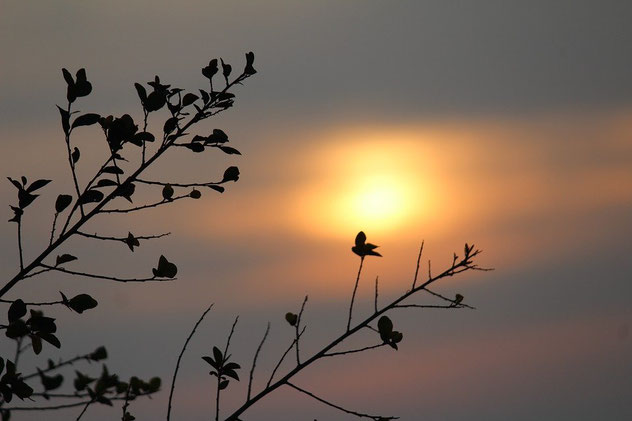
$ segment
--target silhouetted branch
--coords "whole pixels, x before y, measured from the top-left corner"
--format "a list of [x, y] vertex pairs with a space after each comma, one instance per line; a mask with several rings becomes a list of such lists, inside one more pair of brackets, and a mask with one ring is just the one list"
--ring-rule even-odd
[[349, 308], [349, 313], [347, 325], [346, 329], [348, 333], [350, 327], [352, 318], [352, 314], [354, 301], [358, 286], [361, 272], [363, 266], [364, 256], [361, 257], [361, 258], [359, 267], [355, 283]]
[[221, 182], [215, 182], [193, 183], [169, 183], [165, 182], [155, 181], [144, 180], [138, 179], [137, 182], [152, 185], [158, 185], [163, 186], [170, 185], [173, 187], [181, 187], [185, 188], [192, 187], [203, 187], [216, 186], [222, 184]]
[[207, 314], [212, 308], [214, 304], [211, 304], [202, 314], [194, 326], [191, 332], [185, 341], [184, 345], [178, 357], [176, 365], [172, 379], [169, 397], [168, 404], [167, 421], [170, 421], [170, 415], [172, 406], [172, 402], [175, 385], [175, 383], [179, 369], [180, 363], [183, 355], [188, 345], [196, 330]]
[[379, 348], [389, 344], [386, 343], [382, 343], [380, 344], [364, 347], [359, 349], [355, 349], [346, 351], [334, 352], [323, 354], [323, 357], [330, 357], [334, 356], [350, 354], [378, 348]]
[[115, 277], [107, 275], [100, 275], [83, 272], [69, 270], [62, 267], [57, 267], [49, 266], [44, 264], [40, 264], [40, 266], [47, 268], [51, 270], [62, 272], [70, 275], [83, 276], [91, 278], [109, 280], [119, 282], [148, 282], [152, 281], [159, 282], [172, 281], [178, 278], [156, 278], [155, 276], [147, 278], [123, 278]]
[[103, 209], [98, 213], [128, 213], [145, 209], [158, 207], [159, 206], [168, 204], [181, 199], [188, 198], [190, 197], [189, 193], [184, 195], [176, 196], [168, 200], [163, 200], [159, 202], [154, 203], [135, 207], [131, 208], [121, 209]]
[[[123, 237], [101, 236], [103, 235], [85, 233], [77, 230], [77, 235], [85, 237], [90, 238], [101, 240], [119, 241], [120, 242], [127, 243], [128, 237]], [[140, 236], [134, 236], [135, 239], [140, 240], [145, 240], [162, 238], [171, 234], [172, 233], [168, 232], [163, 234]]]
[[[455, 300], [451, 299], [433, 291], [427, 288], [422, 289], [432, 295], [445, 301], [449, 302], [453, 304], [455, 303]], [[471, 309], [477, 309], [474, 307], [460, 302], [460, 306], [465, 307]]]
[[58, 218], [59, 213], [57, 212], [55, 212], [50, 235], [49, 246], [53, 243], [54, 235], [56, 227], [56, 223]]
[[268, 322], [266, 330], [262, 339], [255, 353], [252, 365], [249, 376], [249, 380], [247, 392], [247, 400], [249, 400], [251, 396], [251, 389], [257, 360], [260, 352], [265, 341], [266, 340], [270, 330], [270, 323]]
[[332, 407], [348, 414], [356, 416], [360, 418], [368, 418], [377, 421], [384, 421], [389, 420], [398, 419], [398, 417], [388, 416], [387, 417], [383, 416], [371, 415], [358, 412], [346, 409], [338, 405], [332, 403], [324, 399], [319, 397], [314, 394], [295, 385], [289, 382], [284, 383], [294, 389], [328, 406]]
[[296, 357], [297, 365], [301, 364], [300, 363], [300, 357], [299, 344], [300, 340], [299, 333], [299, 327], [301, 320], [302, 315], [307, 301], [308, 300], [308, 296], [306, 295], [302, 304], [301, 307], [295, 326], [296, 341], [295, 343], [296, 353]]
[[416, 268], [415, 272], [411, 289], [415, 288], [418, 277], [418, 275], [420, 264], [421, 259], [424, 246], [424, 241], [422, 241], [416, 263]]
[[[64, 304], [63, 301], [52, 301], [48, 302], [24, 302], [25, 305], [30, 306], [50, 306], [60, 304]], [[0, 299], [0, 302], [3, 303], [11, 304], [18, 300], [12, 300]]]
[[[56, 410], [79, 407], [93, 402], [90, 400], [85, 400], [85, 401], [56, 405], [47, 406], [17, 407], [12, 407], [0, 408], [3, 411], [39, 411]], [[125, 399], [125, 397], [120, 397], [114, 396], [114, 397], [107, 398], [113, 401], [121, 401]], [[151, 395], [154, 392], [140, 392], [136, 397]]]
[[21, 219], [20, 217], [17, 221], [17, 238], [18, 248], [19, 258], [20, 270], [24, 270], [23, 255], [22, 241], [21, 228]]
[[378, 310], [378, 278], [380, 278], [376, 276], [375, 285], [374, 304], [374, 311], [377, 312]]
[[[222, 380], [222, 376], [221, 376], [218, 371], [217, 380], [216, 402], [216, 406], [215, 421], [219, 421], [220, 401], [220, 394], [222, 389], [221, 384]], [[223, 357], [225, 360], [228, 359], [228, 351], [230, 344], [231, 339], [234, 333], [236, 325], [239, 319], [239, 316], [237, 316], [234, 321], [227, 339], [227, 342], [224, 350]]]
[[[272, 382], [274, 376], [281, 365], [283, 361], [287, 355], [294, 346], [296, 342], [297, 338], [294, 338], [294, 339], [290, 345], [282, 355], [280, 359], [273, 370], [269, 379], [266, 385], [266, 388], [268, 388]], [[306, 328], [306, 325], [298, 335], [299, 339], [300, 337], [304, 332]]]
[[45, 374], [63, 367], [68, 365], [72, 365], [77, 362], [84, 360], [90, 362], [92, 361], [90, 357], [93, 353], [92, 352], [83, 355], [79, 355], [64, 361], [60, 361], [52, 366], [45, 369], [40, 369], [36, 372], [23, 376], [22, 375], [22, 379], [25, 380], [38, 376], [41, 374]]
[[355, 326], [350, 328], [307, 360], [298, 365], [281, 378], [274, 383], [269, 382], [265, 389], [256, 395], [232, 413], [225, 421], [237, 421], [242, 413], [258, 401], [284, 384], [287, 384], [291, 378], [304, 369], [327, 354], [335, 347], [360, 330], [369, 327], [369, 324], [390, 310], [394, 309], [398, 305], [412, 295], [426, 288], [433, 283], [439, 280], [462, 272], [468, 270], [473, 270], [479, 267], [473, 264], [471, 259], [479, 254], [479, 250], [473, 251], [473, 245], [469, 252], [459, 261], [455, 262], [449, 267], [441, 273], [430, 278], [420, 285], [411, 290], [407, 291], [384, 307], [371, 315]]

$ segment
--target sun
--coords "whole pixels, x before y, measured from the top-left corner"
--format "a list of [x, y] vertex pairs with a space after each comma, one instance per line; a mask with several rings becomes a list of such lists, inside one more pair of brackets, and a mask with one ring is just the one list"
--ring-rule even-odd
[[432, 195], [424, 162], [425, 155], [421, 151], [417, 142], [385, 137], [370, 139], [366, 134], [356, 135], [338, 142], [332, 148], [324, 147], [325, 153], [312, 155], [313, 163], [305, 184], [298, 189], [300, 193], [295, 198], [298, 207], [293, 207], [291, 213], [301, 227], [315, 234], [341, 236], [356, 231], [365, 230], [374, 233], [386, 233], [411, 226], [416, 219], [427, 218], [431, 204], [429, 199]]
[[406, 218], [414, 210], [415, 206], [408, 180], [401, 174], [396, 171], [392, 171], [366, 177], [357, 177], [347, 188], [347, 192], [342, 194], [337, 199], [336, 209], [332, 212], [343, 225], [357, 225], [363, 229], [384, 230], [394, 228], [402, 224]]

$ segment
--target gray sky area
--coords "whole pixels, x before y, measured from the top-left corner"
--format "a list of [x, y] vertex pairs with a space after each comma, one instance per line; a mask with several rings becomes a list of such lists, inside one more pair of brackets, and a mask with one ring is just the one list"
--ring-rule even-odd
[[[358, 231], [364, 229], [385, 257], [366, 260], [357, 303], [357, 314], [371, 313], [374, 277], [379, 276], [384, 303], [409, 286], [420, 241], [425, 239], [424, 277], [429, 263], [437, 273], [468, 240], [484, 249], [480, 263], [496, 271], [461, 275], [436, 287], [448, 296], [461, 292], [476, 310], [401, 311], [392, 317], [405, 336], [398, 352], [383, 348], [327, 361], [300, 375], [296, 383], [336, 403], [362, 412], [393, 414], [404, 420], [632, 420], [632, 311], [630, 306], [632, 259], [632, 1], [284, 1], [53, 1], [25, 2], [0, 0], [0, 166], [3, 176], [54, 179], [24, 218], [25, 257], [34, 257], [48, 240], [55, 196], [72, 189], [56, 104], [65, 106], [65, 84], [60, 70], [85, 68], [94, 92], [76, 106], [83, 112], [143, 117], [133, 83], [151, 81], [157, 73], [164, 82], [190, 90], [207, 86], [200, 70], [211, 58], [222, 57], [240, 70], [247, 51], [254, 51], [257, 74], [238, 87], [235, 107], [199, 129], [203, 132], [221, 126], [244, 156], [209, 157], [178, 151], [147, 177], [191, 182], [216, 178], [227, 165], [239, 165], [242, 178], [221, 195], [205, 190], [202, 198], [122, 217], [100, 218], [86, 230], [108, 234], [173, 232], [168, 238], [145, 243], [132, 255], [127, 248], [79, 238], [60, 251], [78, 255], [75, 269], [120, 275], [148, 274], [161, 253], [178, 263], [178, 281], [158, 284], [118, 284], [56, 274], [24, 281], [6, 297], [45, 301], [58, 298], [58, 291], [93, 294], [100, 306], [80, 316], [61, 309], [49, 310], [58, 321], [62, 350], [46, 349], [44, 358], [63, 358], [106, 344], [112, 369], [125, 375], [160, 376], [167, 385], [180, 349], [194, 322], [209, 303], [216, 304], [185, 355], [174, 401], [174, 420], [207, 420], [213, 412], [215, 386], [201, 357], [224, 342], [234, 316], [241, 315], [232, 347], [244, 378], [268, 320], [272, 329], [257, 366], [254, 388], [260, 388], [294, 334], [282, 317], [309, 295], [304, 355], [312, 354], [343, 330], [358, 260], [349, 250]], [[355, 420], [285, 387], [253, 407], [244, 421]], [[76, 133], [82, 156], [79, 179], [85, 181], [106, 150], [99, 130], [89, 127]], [[0, 224], [0, 262], [5, 280], [13, 276], [18, 265], [14, 223]], [[151, 400], [137, 400], [130, 408], [139, 421], [165, 417], [168, 392], [165, 388]], [[120, 408], [91, 407], [83, 419], [100, 421], [120, 416]], [[224, 410], [240, 405], [246, 393], [244, 380], [229, 390]], [[6, 219], [15, 200], [15, 188], [8, 181], [0, 184]], [[138, 204], [153, 201], [161, 192], [151, 189], [134, 197]], [[51, 420], [76, 419], [78, 410], [45, 414]], [[12, 358], [14, 343], [2, 336], [0, 356]], [[14, 412], [12, 420], [41, 420], [41, 413]], [[377, 340], [368, 332], [347, 347], [371, 345]], [[46, 361], [24, 357], [23, 371]], [[370, 203], [383, 213], [358, 210]], [[161, 113], [150, 128], [161, 131]], [[64, 383], [71, 389], [72, 370]]]

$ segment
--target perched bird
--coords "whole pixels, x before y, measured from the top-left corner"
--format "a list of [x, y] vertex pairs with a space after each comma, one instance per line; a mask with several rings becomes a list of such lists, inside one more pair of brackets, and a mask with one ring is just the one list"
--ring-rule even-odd
[[366, 236], [364, 232], [360, 231], [357, 235], [355, 239], [355, 245], [351, 248], [353, 252], [362, 258], [368, 255], [382, 257], [378, 252], [374, 251], [378, 246], [370, 243], [366, 243]]

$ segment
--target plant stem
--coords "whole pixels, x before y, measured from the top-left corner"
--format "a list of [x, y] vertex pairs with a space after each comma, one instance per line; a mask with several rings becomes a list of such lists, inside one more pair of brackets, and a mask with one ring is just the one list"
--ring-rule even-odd
[[357, 275], [353, 292], [349, 309], [349, 313], [347, 325], [346, 329], [347, 333], [349, 331], [352, 318], [352, 313], [354, 301], [358, 286], [361, 272], [363, 266], [364, 256], [362, 256], [359, 268]]

